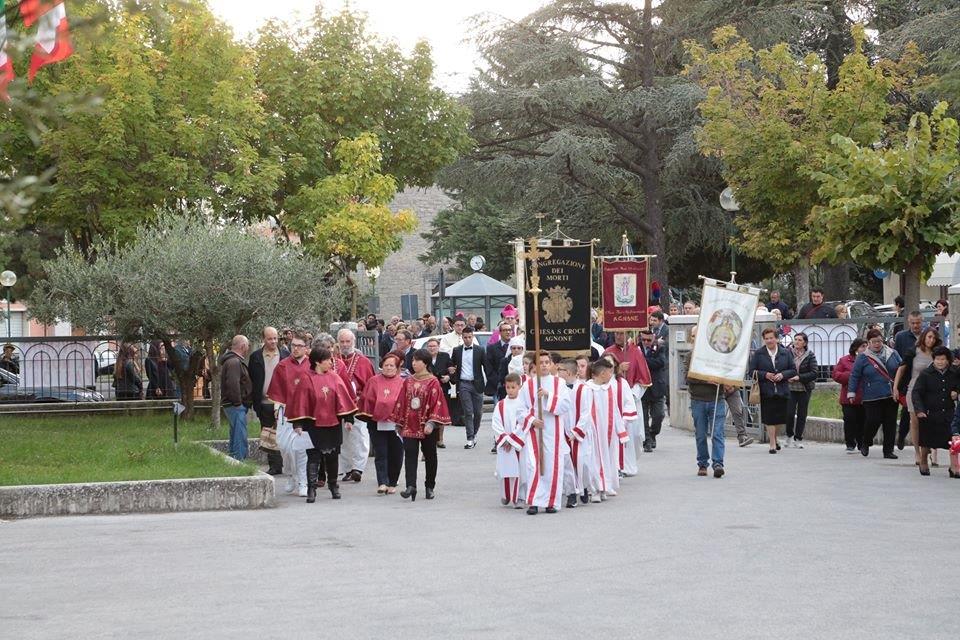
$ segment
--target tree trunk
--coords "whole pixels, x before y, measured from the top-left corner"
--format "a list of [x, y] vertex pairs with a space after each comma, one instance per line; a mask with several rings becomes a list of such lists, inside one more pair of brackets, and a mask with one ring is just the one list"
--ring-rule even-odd
[[824, 295], [826, 300], [833, 300], [846, 301], [850, 296], [850, 288], [849, 263], [844, 262], [837, 265], [831, 265], [823, 264], [821, 267]]
[[797, 300], [796, 309], [797, 313], [803, 305], [810, 301], [810, 263], [808, 258], [803, 258], [795, 264], [791, 270], [794, 278]]
[[[651, 264], [652, 280], [659, 282], [662, 291], [661, 304], [668, 305], [672, 296], [670, 296], [663, 211], [661, 202], [659, 142], [657, 132], [650, 122], [650, 116], [645, 113], [641, 134], [646, 146], [643, 152], [642, 163], [646, 171], [641, 177], [641, 183], [644, 194], [646, 220], [652, 230], [648, 245], [649, 252], [658, 256]], [[642, 45], [643, 55], [641, 66], [641, 84], [645, 87], [653, 87], [656, 74], [656, 63], [654, 57], [652, 16], [652, 0], [645, 0], [644, 4]]]
[[214, 350], [214, 341], [205, 342], [205, 352], [207, 355], [207, 362], [210, 378], [210, 393], [211, 397], [210, 426], [212, 431], [219, 432], [221, 421], [221, 394], [218, 355]]
[[175, 350], [169, 337], [161, 337], [162, 341], [166, 350], [168, 359], [173, 363], [175, 375], [178, 382], [181, 394], [180, 402], [184, 405], [185, 409], [180, 419], [187, 420], [192, 420], [195, 411], [194, 388], [200, 360], [193, 351], [187, 362], [183, 362], [180, 353]]
[[904, 313], [905, 315], [912, 311], [918, 311], [920, 303], [920, 294], [921, 274], [924, 262], [923, 258], [918, 257], [907, 265], [903, 275], [904, 281], [904, 296], [905, 306]]

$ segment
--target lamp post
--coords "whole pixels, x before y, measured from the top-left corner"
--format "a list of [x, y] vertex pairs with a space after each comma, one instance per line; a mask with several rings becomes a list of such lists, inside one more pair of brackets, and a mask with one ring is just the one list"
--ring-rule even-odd
[[[732, 187], [727, 186], [720, 194], [719, 199], [721, 207], [725, 212], [734, 213], [740, 210], [739, 204], [735, 198]], [[730, 244], [731, 256], [731, 272], [736, 272], [736, 251], [735, 246], [732, 241]]]
[[11, 289], [15, 284], [17, 280], [17, 276], [13, 271], [5, 270], [0, 275], [0, 285], [6, 288], [7, 335], [8, 341], [11, 339]]

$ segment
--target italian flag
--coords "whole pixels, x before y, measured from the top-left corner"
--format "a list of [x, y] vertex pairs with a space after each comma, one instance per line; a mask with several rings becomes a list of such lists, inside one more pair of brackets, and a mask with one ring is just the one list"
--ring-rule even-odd
[[7, 87], [14, 77], [14, 73], [11, 60], [6, 51], [6, 28], [5, 5], [5, 0], [0, 0], [0, 99], [8, 101]]
[[38, 0], [25, 0], [21, 5], [21, 14], [26, 25], [29, 11], [31, 22], [36, 21], [38, 25], [35, 48], [31, 58], [28, 74], [29, 81], [33, 80], [38, 70], [43, 66], [61, 61], [69, 57], [74, 52], [69, 37], [69, 27], [63, 2], [53, 2]]

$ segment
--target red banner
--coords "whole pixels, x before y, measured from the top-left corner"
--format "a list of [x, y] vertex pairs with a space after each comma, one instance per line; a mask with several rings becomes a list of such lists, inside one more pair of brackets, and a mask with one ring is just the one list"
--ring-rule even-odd
[[608, 331], [625, 330], [636, 330], [647, 328], [647, 310], [649, 293], [648, 276], [648, 259], [640, 260], [601, 260], [603, 328]]

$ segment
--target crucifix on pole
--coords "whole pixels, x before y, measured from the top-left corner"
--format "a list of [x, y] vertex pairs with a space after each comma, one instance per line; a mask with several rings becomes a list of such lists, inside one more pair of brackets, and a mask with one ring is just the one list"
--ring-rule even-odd
[[[540, 336], [540, 317], [539, 302], [541, 291], [539, 287], [539, 260], [551, 258], [551, 251], [539, 248], [537, 238], [530, 238], [528, 242], [528, 250], [523, 253], [523, 258], [530, 262], [529, 286], [528, 291], [532, 295], [534, 327], [533, 326], [535, 362], [537, 367], [536, 384], [537, 410], [537, 419], [542, 421], [543, 417], [542, 399], [540, 395], [541, 379], [539, 368]], [[539, 473], [543, 474], [543, 452], [544, 448], [542, 428], [537, 429], [539, 447], [538, 466]]]

